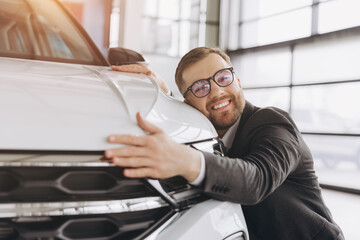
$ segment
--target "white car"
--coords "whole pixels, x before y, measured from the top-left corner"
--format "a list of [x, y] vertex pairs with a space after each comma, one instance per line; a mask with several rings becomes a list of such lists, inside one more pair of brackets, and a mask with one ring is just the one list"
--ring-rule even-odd
[[106, 140], [110, 134], [145, 134], [136, 124], [135, 113], [139, 112], [148, 120], [161, 128], [176, 141], [206, 151], [219, 152], [213, 148], [218, 145], [216, 131], [208, 120], [197, 110], [163, 93], [151, 78], [144, 75], [122, 73], [111, 71], [109, 64], [83, 29], [60, 3], [54, 0], [0, 0], [0, 212], [0, 239], [198, 239], [249, 239], [241, 205], [213, 200], [191, 186], [181, 177], [161, 180], [145, 179], [129, 179], [124, 177], [121, 168], [99, 160], [103, 155], [105, 149], [114, 148]]

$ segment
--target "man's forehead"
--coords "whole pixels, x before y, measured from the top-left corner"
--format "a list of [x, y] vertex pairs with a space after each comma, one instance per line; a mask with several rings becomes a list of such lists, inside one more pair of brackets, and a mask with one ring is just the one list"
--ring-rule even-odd
[[211, 54], [186, 68], [183, 72], [183, 78], [184, 82], [188, 84], [200, 79], [204, 79], [212, 76], [218, 71], [224, 68], [230, 67], [230, 65], [219, 55], [215, 53], [211, 53]]

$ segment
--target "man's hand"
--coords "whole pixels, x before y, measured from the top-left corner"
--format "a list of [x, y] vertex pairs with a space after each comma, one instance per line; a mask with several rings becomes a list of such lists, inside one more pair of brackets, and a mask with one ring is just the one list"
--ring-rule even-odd
[[147, 177], [160, 179], [163, 178], [167, 178], [179, 175], [184, 177], [187, 181], [191, 182], [195, 180], [199, 174], [201, 166], [201, 158], [199, 152], [192, 148], [175, 142], [159, 128], [142, 118], [138, 112], [136, 116], [139, 126], [149, 135], [145, 136], [121, 135], [115, 135], [109, 136], [108, 141], [111, 143], [117, 143], [127, 145], [127, 146], [105, 151], [105, 157], [112, 160], [114, 164], [125, 168], [124, 173], [125, 176], [131, 178], [140, 178]]
[[128, 64], [130, 65], [111, 66], [112, 70], [114, 70], [124, 72], [136, 73], [143, 74], [153, 77], [153, 78], [162, 90], [166, 93], [167, 93], [171, 90], [170, 89], [164, 80], [157, 74], [149, 69], [147, 65], [143, 64]]

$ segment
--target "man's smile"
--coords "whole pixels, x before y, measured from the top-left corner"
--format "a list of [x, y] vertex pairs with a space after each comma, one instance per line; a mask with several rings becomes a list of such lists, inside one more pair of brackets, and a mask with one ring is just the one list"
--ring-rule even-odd
[[224, 110], [227, 106], [229, 106], [231, 102], [231, 100], [227, 100], [225, 101], [224, 101], [217, 103], [210, 108], [213, 110], [218, 110], [216, 111], [220, 110]]

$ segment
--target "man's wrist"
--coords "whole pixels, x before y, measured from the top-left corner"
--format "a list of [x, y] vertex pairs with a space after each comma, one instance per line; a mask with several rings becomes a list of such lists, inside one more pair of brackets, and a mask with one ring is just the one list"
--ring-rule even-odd
[[190, 183], [194, 181], [198, 176], [200, 172], [201, 168], [201, 158], [200, 151], [196, 150], [195, 149], [188, 146], [183, 146], [186, 147], [186, 151], [183, 153], [187, 152], [186, 157], [183, 159], [186, 161], [182, 161], [180, 167], [179, 165], [180, 175], [182, 176]]
[[200, 157], [201, 158], [200, 161], [200, 170], [198, 175], [195, 180], [194, 180], [190, 182], [188, 182], [192, 185], [199, 186], [202, 182], [205, 177], [205, 158], [202, 152], [199, 151]]

